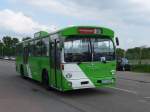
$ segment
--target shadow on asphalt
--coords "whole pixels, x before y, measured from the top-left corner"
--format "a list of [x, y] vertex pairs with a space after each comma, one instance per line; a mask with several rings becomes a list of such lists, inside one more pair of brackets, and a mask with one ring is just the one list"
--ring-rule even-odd
[[[105, 96], [114, 94], [112, 93], [114, 92], [110, 91], [110, 88], [92, 88], [84, 89], [74, 90], [63, 92], [57, 90], [52, 88], [48, 89], [50, 90], [45, 90], [46, 92], [51, 93], [52, 93], [61, 97], [76, 97], [74, 98], [79, 97], [77, 98], [82, 97], [86, 96], [85, 97], [93, 95], [96, 96], [94, 95]], [[26, 81], [34, 85], [36, 85], [40, 87], [39, 89], [33, 87], [32, 90], [33, 92], [37, 92], [42, 90], [40, 89], [44, 89], [42, 85], [40, 85], [42, 84], [38, 82], [28, 78], [24, 78], [24, 80], [22, 77], [18, 76], [14, 77], [19, 79], [19, 80], [21, 79]]]
[[102, 89], [87, 89], [73, 90], [71, 91], [61, 92], [54, 90], [53, 92], [58, 95], [60, 96], [67, 97], [85, 97], [93, 95], [92, 96], [100, 95], [98, 96], [102, 95], [100, 96], [106, 95], [104, 96], [112, 94], [110, 91], [106, 90], [103, 88], [104, 89], [100, 88]]

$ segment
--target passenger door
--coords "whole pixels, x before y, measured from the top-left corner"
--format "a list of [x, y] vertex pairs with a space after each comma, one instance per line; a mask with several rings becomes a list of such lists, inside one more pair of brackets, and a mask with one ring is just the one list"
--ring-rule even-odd
[[52, 86], [57, 88], [61, 88], [61, 81], [60, 66], [60, 46], [59, 48], [60, 45], [58, 40], [57, 42], [56, 38], [52, 43], [51, 41], [51, 51], [50, 55], [51, 65], [50, 63], [51, 67], [50, 65], [51, 69], [51, 76], [50, 81], [51, 79], [51, 84]]

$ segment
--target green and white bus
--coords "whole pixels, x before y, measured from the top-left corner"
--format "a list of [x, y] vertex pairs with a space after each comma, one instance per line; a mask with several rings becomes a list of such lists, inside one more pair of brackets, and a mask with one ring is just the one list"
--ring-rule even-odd
[[[102, 27], [88, 26], [72, 26], [74, 27], [69, 27], [52, 33], [48, 33], [43, 31], [38, 32], [34, 34], [34, 38], [21, 42], [16, 45], [17, 50], [16, 55], [16, 70], [20, 73], [22, 77], [28, 77], [34, 80], [41, 82], [46, 88], [51, 87], [61, 91], [64, 91], [89, 88], [110, 87], [115, 85], [116, 78], [115, 73], [116, 75], [116, 70], [115, 43], [114, 32], [110, 29]], [[117, 42], [118, 44], [118, 40], [116, 38]]]

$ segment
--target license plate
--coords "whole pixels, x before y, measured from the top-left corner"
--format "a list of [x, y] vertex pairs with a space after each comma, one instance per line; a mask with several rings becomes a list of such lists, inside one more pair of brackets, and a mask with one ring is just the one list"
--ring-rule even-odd
[[111, 83], [112, 83], [112, 79], [110, 80], [102, 80], [102, 83], [106, 84]]

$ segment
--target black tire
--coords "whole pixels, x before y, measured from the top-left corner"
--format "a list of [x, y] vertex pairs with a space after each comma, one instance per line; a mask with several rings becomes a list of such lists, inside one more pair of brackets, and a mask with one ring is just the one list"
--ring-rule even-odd
[[47, 90], [49, 90], [50, 86], [49, 88], [49, 81], [48, 72], [45, 70], [43, 70], [42, 75], [42, 83], [43, 87]]

